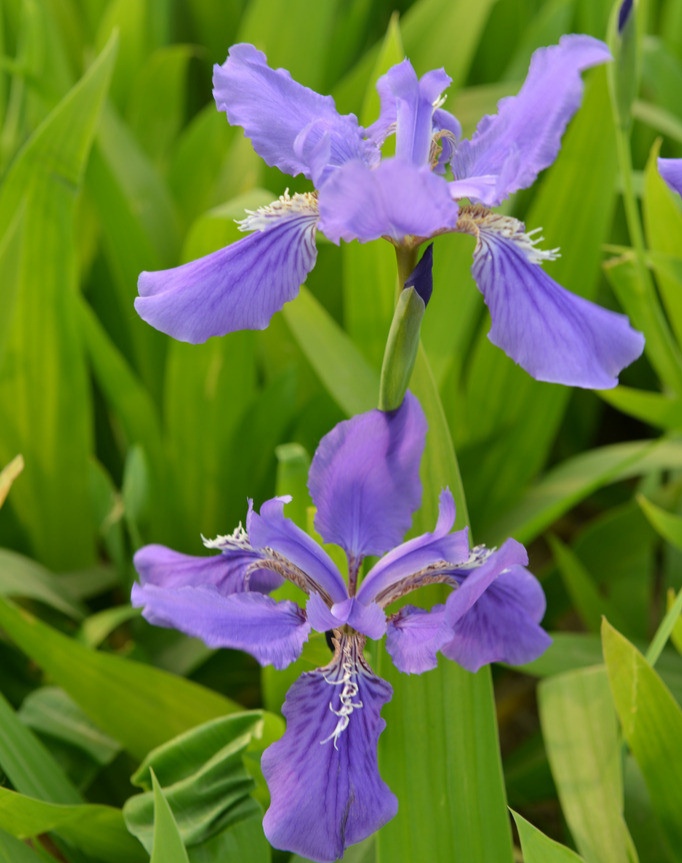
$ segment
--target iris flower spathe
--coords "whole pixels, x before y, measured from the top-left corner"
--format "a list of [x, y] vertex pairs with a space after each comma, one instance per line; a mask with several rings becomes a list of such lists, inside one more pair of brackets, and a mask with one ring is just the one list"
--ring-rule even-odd
[[[141, 549], [134, 558], [141, 582], [133, 587], [132, 601], [152, 624], [173, 627], [204, 640], [210, 646], [240, 649], [250, 653], [261, 663], [283, 668], [299, 657], [311, 630], [333, 633], [334, 653], [327, 666], [303, 674], [291, 687], [282, 710], [288, 723], [284, 736], [266, 750], [261, 763], [272, 801], [263, 822], [271, 844], [323, 862], [338, 859], [347, 847], [369, 836], [395, 815], [398, 802], [378, 772], [377, 743], [385, 724], [379, 713], [393, 693], [389, 684], [374, 674], [363, 653], [366, 640], [386, 637], [386, 647], [398, 670], [417, 674], [436, 667], [438, 652], [473, 672], [493, 660], [521, 664], [543, 653], [550, 640], [539, 624], [546, 606], [541, 586], [525, 567], [528, 558], [522, 545], [509, 538], [499, 549], [469, 548], [467, 530], [452, 532], [455, 514], [453, 497], [447, 489], [441, 493], [439, 518], [434, 531], [402, 542], [421, 497], [419, 469], [427, 425], [418, 402], [409, 392], [400, 408], [390, 413], [374, 410], [341, 423], [322, 439], [311, 466], [308, 485], [316, 507], [315, 526], [324, 541], [343, 547], [349, 563], [345, 579], [324, 549], [283, 514], [286, 497], [267, 500], [257, 513], [250, 502], [245, 528], [205, 543], [219, 553], [210, 557], [192, 557], [155, 544]], [[416, 589], [435, 582], [452, 588], [444, 603], [427, 610], [409, 604], [391, 612], [390, 606]], [[268, 595], [286, 579], [301, 589], [303, 605]], [[363, 557], [382, 556], [361, 579]]]
[[[590, 36], [570, 35], [534, 53], [526, 80], [517, 96], [500, 100], [497, 115], [484, 117], [470, 140], [462, 140], [459, 121], [442, 107], [444, 92], [451, 80], [442, 69], [429, 71], [419, 79], [408, 59], [393, 67], [377, 83], [381, 104], [380, 116], [370, 127], [362, 128], [353, 114], [339, 115], [331, 97], [321, 95], [294, 81], [286, 70], [270, 68], [264, 54], [248, 43], [233, 46], [224, 65], [214, 67], [214, 97], [231, 124], [241, 125], [264, 161], [292, 175], [302, 174], [313, 182], [316, 191], [288, 196], [247, 216], [240, 225], [250, 235], [208, 256], [170, 270], [141, 273], [136, 309], [147, 322], [176, 338], [195, 343], [236, 330], [266, 328], [273, 314], [294, 297], [316, 261], [315, 233], [320, 229], [332, 242], [385, 238], [400, 248], [413, 249], [432, 237], [452, 231], [472, 234], [476, 239], [472, 272], [490, 310], [492, 325], [489, 338], [536, 379], [598, 389], [616, 386], [618, 373], [643, 351], [643, 337], [631, 328], [626, 317], [603, 309], [564, 290], [540, 266], [557, 253], [538, 249], [538, 238], [517, 220], [494, 213], [491, 209], [517, 190], [528, 187], [556, 157], [564, 130], [582, 97], [581, 71], [611, 59], [606, 45]], [[394, 133], [396, 156], [382, 159], [381, 146]]]

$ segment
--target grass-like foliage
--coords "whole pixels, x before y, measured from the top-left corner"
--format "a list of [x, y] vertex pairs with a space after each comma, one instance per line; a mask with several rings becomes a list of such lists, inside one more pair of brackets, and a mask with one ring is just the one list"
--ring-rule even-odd
[[331, 655], [322, 635], [312, 635], [295, 665], [280, 672], [234, 650], [215, 651], [173, 630], [151, 627], [130, 605], [134, 552], [145, 543], [162, 543], [189, 554], [202, 554], [201, 538], [229, 534], [245, 516], [248, 502], [291, 493], [287, 512], [304, 530], [313, 530], [307, 472], [320, 438], [341, 420], [377, 406], [382, 358], [395, 306], [395, 259], [389, 243], [319, 243], [317, 264], [300, 293], [261, 331], [241, 331], [194, 346], [165, 337], [133, 310], [139, 272], [170, 268], [228, 245], [242, 236], [234, 221], [283, 194], [310, 190], [310, 182], [267, 167], [211, 100], [211, 71], [235, 42], [253, 42], [270, 61], [369, 125], [379, 112], [375, 80], [406, 55], [419, 74], [443, 66], [453, 80], [446, 107], [461, 120], [465, 136], [523, 82], [532, 52], [570, 32], [607, 40], [615, 62], [586, 72], [584, 101], [565, 133], [558, 157], [533, 186], [504, 202], [503, 212], [543, 231], [545, 247], [564, 251], [543, 268], [570, 291], [626, 314], [646, 338], [645, 355], [621, 374], [619, 387], [599, 393], [536, 381], [487, 340], [491, 321], [470, 274], [473, 238], [453, 233], [437, 239], [433, 282], [411, 385], [430, 425], [421, 471], [424, 496], [411, 533], [433, 530], [441, 488], [449, 485], [458, 501], [457, 528], [469, 523], [475, 542], [499, 547], [510, 535], [526, 545], [549, 602], [543, 624], [554, 640], [543, 657], [521, 669], [485, 668], [474, 675], [445, 660], [428, 675], [402, 675], [378, 645], [371, 662], [394, 689], [379, 746], [380, 773], [399, 801], [398, 815], [375, 836], [345, 853], [350, 863], [572, 863], [676, 863], [682, 849], [682, 600], [682, 258], [682, 201], [658, 175], [657, 157], [682, 157], [682, 4], [677, 0], [636, 1], [626, 21], [611, 0], [214, 0], [3, 0], [0, 12], [0, 509], [0, 859], [20, 863], [303, 863], [303, 858], [270, 848], [261, 825], [269, 794], [259, 767], [261, 752], [283, 734], [283, 696], [302, 672], [325, 664]]

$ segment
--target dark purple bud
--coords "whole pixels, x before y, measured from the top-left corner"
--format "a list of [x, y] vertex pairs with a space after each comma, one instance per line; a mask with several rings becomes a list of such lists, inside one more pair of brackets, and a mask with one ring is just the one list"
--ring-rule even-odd
[[625, 27], [632, 12], [633, 6], [633, 0], [623, 0], [620, 7], [618, 17], [618, 31], [621, 35]]
[[433, 288], [432, 268], [433, 262], [433, 243], [429, 243], [418, 263], [404, 284], [404, 288], [414, 287], [417, 293], [421, 297], [426, 307], [430, 299]]

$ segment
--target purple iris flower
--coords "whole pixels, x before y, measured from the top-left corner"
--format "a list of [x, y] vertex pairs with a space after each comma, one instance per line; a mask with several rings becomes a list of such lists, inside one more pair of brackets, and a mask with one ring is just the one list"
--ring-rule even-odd
[[[393, 67], [376, 82], [382, 105], [377, 121], [365, 129], [353, 114], [339, 115], [331, 96], [323, 96], [295, 82], [286, 70], [269, 68], [265, 55], [250, 44], [233, 45], [225, 63], [214, 67], [214, 94], [218, 108], [225, 111], [230, 123], [240, 125], [266, 163], [292, 175], [302, 174], [311, 180], [317, 191], [288, 196], [248, 215], [239, 225], [250, 235], [224, 249], [171, 270], [141, 273], [136, 309], [149, 324], [178, 339], [195, 343], [239, 329], [265, 329], [274, 313], [295, 296], [316, 261], [315, 233], [320, 229], [332, 242], [383, 238], [404, 249], [414, 249], [427, 239], [452, 231], [472, 234], [476, 239], [472, 272], [490, 310], [492, 325], [489, 338], [536, 379], [598, 389], [616, 386], [618, 373], [643, 352], [643, 337], [629, 327], [628, 319], [566, 292], [539, 265], [557, 254], [537, 248], [539, 238], [517, 220], [489, 210], [517, 190], [527, 187], [557, 157], [561, 136], [582, 99], [581, 71], [611, 59], [606, 44], [586, 35], [566, 35], [556, 45], [535, 51], [526, 80], [517, 96], [500, 100], [497, 115], [484, 117], [470, 140], [461, 140], [460, 122], [441, 107], [450, 79], [441, 68], [418, 78], [408, 59]], [[381, 146], [389, 135], [395, 134], [395, 157], [382, 159]]]
[[682, 195], [682, 159], [659, 158], [657, 164], [660, 175], [671, 189]]
[[[419, 469], [427, 424], [418, 402], [409, 392], [400, 408], [387, 414], [376, 409], [340, 423], [320, 441], [309, 473], [309, 488], [316, 507], [315, 527], [325, 542], [342, 546], [348, 559], [346, 579], [323, 548], [282, 513], [287, 497], [270, 498], [257, 513], [250, 501], [245, 528], [204, 543], [219, 553], [209, 557], [192, 557], [155, 544], [140, 549], [134, 560], [141, 582], [133, 587], [132, 601], [152, 624], [176, 628], [211, 645], [248, 651], [262, 664], [283, 668], [298, 658], [311, 631], [331, 632], [335, 652], [327, 666], [302, 674], [289, 691], [282, 711], [288, 723], [284, 736], [265, 751], [261, 764], [272, 799], [263, 828], [272, 845], [320, 861], [335, 861], [347, 847], [372, 834], [395, 815], [398, 803], [378, 772], [377, 743], [385, 724], [379, 713], [393, 693], [389, 684], [374, 674], [364, 654], [365, 640], [386, 637], [386, 646], [398, 670], [417, 674], [436, 667], [438, 651], [471, 671], [496, 660], [520, 665], [539, 656], [550, 640], [539, 624], [545, 609], [544, 591], [525, 567], [528, 558], [522, 545], [509, 538], [499, 549], [469, 548], [467, 529], [451, 533], [456, 510], [449, 490], [441, 492], [439, 517], [434, 531], [402, 542], [421, 497]], [[434, 582], [452, 588], [445, 602], [428, 610], [411, 605], [391, 606], [414, 590]], [[267, 595], [286, 579], [301, 589], [304, 605]], [[361, 579], [363, 560], [367, 555], [382, 556]]]

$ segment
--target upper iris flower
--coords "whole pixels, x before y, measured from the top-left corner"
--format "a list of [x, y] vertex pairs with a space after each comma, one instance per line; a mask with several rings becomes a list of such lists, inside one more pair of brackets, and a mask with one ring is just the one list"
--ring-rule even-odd
[[[283, 668], [298, 658], [311, 630], [333, 633], [334, 655], [327, 666], [303, 674], [289, 690], [283, 710], [288, 724], [284, 736], [264, 752], [262, 766], [272, 801], [263, 821], [270, 844], [319, 861], [337, 860], [347, 847], [370, 835], [395, 815], [398, 802], [378, 773], [377, 742], [385, 724], [379, 713], [393, 693], [389, 684], [374, 674], [363, 653], [366, 640], [386, 637], [386, 647], [399, 670], [417, 674], [437, 666], [437, 651], [472, 671], [493, 660], [521, 664], [536, 658], [550, 642], [539, 624], [546, 606], [541, 586], [525, 568], [527, 556], [522, 545], [509, 538], [499, 549], [470, 548], [466, 529], [452, 533], [455, 511], [451, 493], [442, 492], [436, 530], [402, 542], [421, 497], [419, 467], [427, 425], [418, 402], [409, 392], [400, 408], [390, 413], [374, 410], [339, 424], [321, 440], [309, 473], [309, 488], [316, 507], [315, 526], [324, 541], [344, 548], [348, 562], [346, 580], [325, 550], [282, 513], [287, 497], [268, 499], [257, 514], [250, 502], [245, 528], [205, 543], [221, 553], [211, 557], [191, 557], [157, 545], [143, 547], [134, 557], [141, 584], [133, 586], [132, 601], [153, 624], [173, 627], [204, 640], [209, 646], [242, 649], [262, 663]], [[420, 587], [435, 583], [453, 588], [445, 603], [427, 610], [406, 604], [391, 613], [388, 606]], [[267, 594], [286, 578], [306, 594], [305, 608], [289, 600], [277, 601]], [[363, 557], [383, 555], [361, 579]]]
[[670, 188], [682, 196], [682, 159], [663, 158], [659, 158], [657, 162], [659, 173]]
[[[408, 59], [390, 69], [377, 83], [382, 106], [377, 121], [364, 129], [354, 115], [339, 115], [331, 97], [321, 95], [295, 82], [286, 70], [269, 68], [265, 55], [250, 44], [233, 45], [224, 65], [214, 67], [214, 97], [230, 123], [242, 126], [264, 162], [292, 175], [302, 174], [314, 183], [316, 192], [282, 196], [278, 201], [246, 216], [240, 226], [251, 235], [213, 254], [170, 270], [141, 273], [136, 309], [148, 323], [176, 338], [195, 343], [236, 330], [266, 328], [273, 314], [294, 297], [316, 261], [315, 231], [320, 230], [333, 242], [384, 238], [404, 249], [412, 249], [433, 236], [452, 231], [469, 233], [477, 237], [472, 274], [489, 307], [493, 323], [488, 337], [536, 379], [598, 389], [616, 386], [618, 372], [643, 352], [643, 337], [631, 329], [626, 318], [566, 292], [538, 266], [557, 252], [540, 250], [521, 222], [488, 210], [530, 183], [556, 158], [564, 130], [582, 97], [581, 71], [611, 58], [605, 44], [589, 36], [567, 35], [557, 45], [536, 51], [520, 94], [501, 100], [497, 115], [484, 117], [470, 140], [460, 140], [460, 123], [442, 107], [442, 93], [452, 81], [441, 68], [418, 78]], [[395, 134], [395, 157], [381, 159], [381, 147], [389, 134]], [[475, 202], [458, 205], [459, 198]]]

